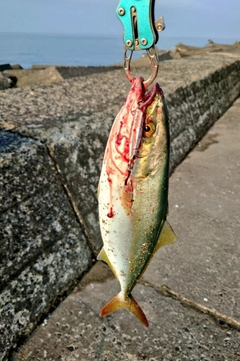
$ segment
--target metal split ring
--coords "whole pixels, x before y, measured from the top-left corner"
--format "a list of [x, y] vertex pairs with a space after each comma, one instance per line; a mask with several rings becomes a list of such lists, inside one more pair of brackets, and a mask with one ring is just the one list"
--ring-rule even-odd
[[[153, 83], [157, 76], [159, 67], [158, 58], [155, 47], [154, 46], [146, 50], [148, 56], [151, 63], [152, 72], [150, 76], [147, 80], [143, 82], [145, 89], [147, 89], [149, 85]], [[131, 76], [130, 64], [133, 52], [133, 50], [130, 50], [125, 48], [124, 53], [124, 64], [123, 64], [125, 72], [126, 72], [126, 76], [129, 80], [132, 84], [132, 82], [135, 78]]]

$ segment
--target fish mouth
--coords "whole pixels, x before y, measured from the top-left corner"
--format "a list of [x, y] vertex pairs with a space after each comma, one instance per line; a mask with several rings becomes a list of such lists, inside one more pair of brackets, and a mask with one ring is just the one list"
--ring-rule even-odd
[[127, 177], [124, 182], [124, 184], [126, 187], [131, 174], [131, 170], [128, 170], [128, 174]]
[[[124, 182], [124, 184], [126, 187], [131, 176], [133, 176], [135, 180], [141, 180], [146, 179], [149, 175], [150, 174], [139, 176], [141, 175], [132, 175], [133, 166], [135, 166], [131, 163], [128, 164], [128, 169], [127, 171], [128, 173], [126, 178]], [[146, 159], [146, 156], [145, 157]]]

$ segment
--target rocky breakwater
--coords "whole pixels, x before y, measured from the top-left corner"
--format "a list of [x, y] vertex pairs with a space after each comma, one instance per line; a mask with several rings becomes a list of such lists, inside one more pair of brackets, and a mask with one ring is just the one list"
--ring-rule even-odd
[[18, 64], [12, 65], [8, 64], [1, 64], [0, 67], [0, 90], [2, 90], [14, 87], [16, 84], [16, 80], [15, 76], [9, 76], [3, 73], [5, 71], [21, 69], [23, 68]]
[[[68, 292], [91, 266], [102, 244], [99, 230], [97, 208], [97, 186], [104, 149], [111, 125], [131, 86], [124, 76], [123, 70], [112, 70], [107, 72], [100, 72], [70, 79], [49, 85], [42, 85], [5, 90], [1, 91], [0, 100], [0, 198], [0, 276], [0, 360], [7, 356], [10, 350], [32, 331], [39, 321], [63, 295]], [[223, 114], [240, 94], [240, 67], [239, 54], [224, 52], [161, 62], [158, 80], [165, 93], [169, 109], [171, 134], [171, 169], [179, 163], [213, 123]], [[133, 74], [149, 76], [150, 67], [146, 58], [134, 63]]]
[[237, 54], [240, 52], [240, 42], [238, 41], [237, 41], [233, 44], [219, 44], [215, 43], [210, 40], [207, 42], [209, 42], [207, 46], [203, 47], [190, 46], [180, 43], [171, 49], [167, 51], [157, 50], [159, 61], [164, 60], [179, 59], [187, 57], [191, 57], [197, 55], [204, 55], [209, 54], [213, 52], [229, 52]]
[[120, 67], [114, 66], [110, 67], [100, 66], [95, 67], [93, 66], [86, 67], [88, 66], [59, 66], [37, 65], [33, 65], [31, 69], [24, 69], [20, 66], [15, 65], [11, 66], [10, 64], [0, 65], [0, 90], [1, 90], [13, 87], [21, 87], [35, 85], [49, 85], [57, 82], [61, 82], [65, 79], [70, 79], [68, 78], [83, 76], [95, 73], [111, 71], [118, 68]]
[[1, 72], [0, 75], [0, 90], [2, 90], [10, 88], [12, 85], [12, 80], [10, 78], [2, 76]]

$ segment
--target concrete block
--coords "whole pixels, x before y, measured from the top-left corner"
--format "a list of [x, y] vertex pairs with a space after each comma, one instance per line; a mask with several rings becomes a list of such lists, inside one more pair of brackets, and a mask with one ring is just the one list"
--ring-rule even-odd
[[2, 71], [7, 70], [12, 69], [11, 65], [8, 63], [4, 64], [1, 64], [0, 67], [0, 72], [4, 72]]
[[[46, 144], [65, 186], [69, 197], [73, 203], [85, 234], [91, 245], [91, 249], [97, 254], [102, 246], [102, 242], [98, 220], [97, 188], [102, 162], [103, 155], [110, 128], [114, 118], [114, 114], [102, 112], [92, 114], [89, 112], [75, 112], [63, 117], [56, 122], [52, 121], [42, 122], [41, 126], [31, 127], [25, 126], [18, 128], [21, 133], [41, 140]], [[61, 130], [59, 129], [60, 124]]]
[[10, 88], [12, 84], [12, 80], [9, 78], [2, 75], [2, 73], [0, 73], [0, 90], [2, 90]]
[[64, 81], [62, 77], [55, 67], [49, 67], [45, 69], [34, 70], [30, 69], [18, 69], [6, 70], [2, 73], [6, 76], [11, 77], [16, 77], [17, 81], [16, 82], [16, 86], [19, 87], [27, 86], [31, 85], [42, 84], [48, 85], [55, 82], [59, 82]]
[[21, 136], [20, 134], [0, 131], [0, 223], [0, 248], [1, 252], [0, 266], [0, 354], [7, 351], [15, 342], [16, 338], [31, 331], [36, 325], [42, 314], [47, 311], [60, 295], [69, 288], [84, 271], [88, 268], [91, 261], [91, 253], [71, 204], [62, 186], [55, 168], [45, 146], [41, 142]]
[[170, 118], [171, 144], [171, 168], [173, 169], [186, 155], [201, 138], [205, 134], [207, 130], [232, 104], [236, 100], [240, 93], [240, 84], [239, 80], [240, 68], [240, 62], [237, 61], [214, 72], [207, 77], [194, 82], [188, 86], [179, 88], [172, 94], [166, 96]]

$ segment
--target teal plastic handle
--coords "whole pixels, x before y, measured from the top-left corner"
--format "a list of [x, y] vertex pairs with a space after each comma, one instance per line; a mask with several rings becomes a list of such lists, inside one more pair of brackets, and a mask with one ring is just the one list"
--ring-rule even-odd
[[[149, 49], [151, 47], [156, 43], [157, 37], [153, 19], [152, 11], [153, 11], [154, 0], [121, 0], [118, 6], [116, 11], [118, 17], [123, 24], [124, 28], [124, 42], [126, 46], [129, 50], [135, 50], [136, 45], [135, 40], [139, 40], [137, 45], [143, 50]], [[135, 33], [134, 28], [135, 24], [133, 24], [132, 11], [134, 7], [136, 10], [136, 19], [138, 39], [135, 39]]]

